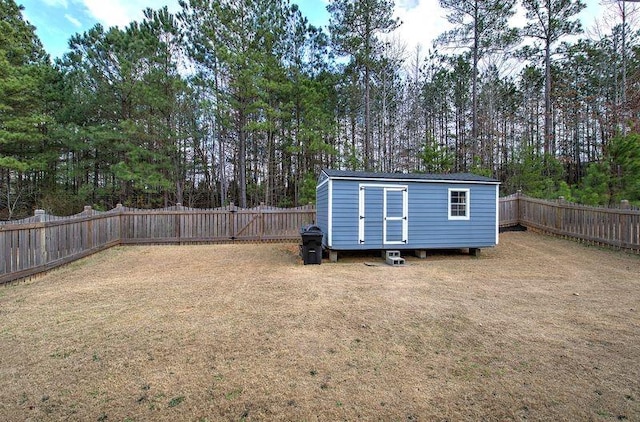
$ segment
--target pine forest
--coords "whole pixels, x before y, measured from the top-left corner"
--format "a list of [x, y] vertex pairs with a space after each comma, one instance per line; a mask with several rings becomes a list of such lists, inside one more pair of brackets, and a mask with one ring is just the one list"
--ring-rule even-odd
[[[519, 191], [537, 198], [564, 198], [584, 204], [608, 206], [624, 199], [640, 206], [640, 45], [638, 27], [640, 2], [607, 1], [607, 13], [594, 28], [585, 28], [576, 17], [585, 6], [581, 0], [438, 0], [452, 26], [429, 46], [409, 48], [394, 35], [403, 23], [394, 17], [394, 0], [331, 0], [327, 7], [330, 18], [326, 27], [313, 27], [295, 4], [284, 0], [180, 0], [180, 12], [146, 9], [143, 19], [122, 28], [97, 25], [70, 38], [66, 55], [53, 60], [47, 53], [15, 0], [0, 0], [0, 220], [23, 218], [39, 207], [57, 215], [71, 215], [88, 206], [107, 211], [118, 203], [142, 209], [181, 205], [200, 208], [267, 205], [288, 207], [314, 203], [317, 178], [322, 168], [395, 173], [438, 173], [467, 172], [499, 178], [502, 196]], [[513, 26], [515, 13], [523, 15], [521, 27]]]

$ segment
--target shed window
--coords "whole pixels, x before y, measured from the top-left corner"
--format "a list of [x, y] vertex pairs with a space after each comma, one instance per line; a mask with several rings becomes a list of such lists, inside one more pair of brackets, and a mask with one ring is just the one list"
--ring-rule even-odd
[[469, 220], [469, 208], [470, 198], [469, 189], [449, 189], [449, 211], [448, 218], [451, 220]]

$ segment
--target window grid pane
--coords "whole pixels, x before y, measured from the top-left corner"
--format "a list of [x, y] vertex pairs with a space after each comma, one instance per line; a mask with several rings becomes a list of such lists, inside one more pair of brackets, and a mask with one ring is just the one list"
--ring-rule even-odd
[[451, 191], [451, 216], [458, 217], [466, 217], [466, 191]]

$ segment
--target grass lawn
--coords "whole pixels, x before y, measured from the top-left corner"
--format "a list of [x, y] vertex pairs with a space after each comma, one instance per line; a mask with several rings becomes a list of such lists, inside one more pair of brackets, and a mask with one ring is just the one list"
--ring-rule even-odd
[[0, 287], [0, 420], [166, 421], [265, 420], [640, 420], [640, 256], [585, 246], [573, 242], [524, 232], [502, 233], [498, 248], [484, 250], [478, 258], [452, 253], [433, 254], [425, 260], [408, 257], [406, 267], [387, 267], [378, 256], [354, 256], [321, 265], [302, 265], [294, 244], [117, 247], [23, 283]]

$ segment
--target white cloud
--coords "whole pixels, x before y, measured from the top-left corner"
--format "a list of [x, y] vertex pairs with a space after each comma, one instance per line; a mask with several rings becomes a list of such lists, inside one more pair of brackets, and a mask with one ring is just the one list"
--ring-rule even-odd
[[[168, 6], [170, 13], [179, 10], [178, 0], [168, 0], [162, 3], [152, 0], [112, 0], [108, 1], [102, 0], [75, 0], [84, 5], [90, 15], [106, 27], [115, 26], [123, 28], [133, 21], [139, 21], [143, 19], [143, 11], [147, 8], [158, 9], [166, 5]], [[64, 0], [47, 0], [50, 1], [66, 1]]]
[[56, 7], [60, 6], [66, 9], [68, 8], [68, 1], [66, 0], [43, 0], [44, 3], [49, 6]]
[[[446, 19], [447, 11], [440, 7], [438, 0], [396, 0], [395, 15], [403, 22], [396, 32], [393, 38], [401, 40], [406, 46], [406, 51], [410, 57], [415, 54], [416, 46], [420, 45], [423, 53], [432, 48], [433, 42], [439, 35], [453, 27]], [[603, 7], [598, 0], [586, 0], [587, 8], [578, 16], [582, 22], [583, 28], [587, 29], [594, 25], [594, 21], [603, 14]], [[518, 7], [516, 15], [512, 19], [511, 24], [522, 27], [527, 23], [523, 7]]]
[[65, 14], [64, 17], [75, 26], [79, 28], [82, 27], [82, 23], [79, 20], [72, 16], [68, 14]]
[[436, 37], [448, 29], [450, 29], [450, 26], [446, 19], [445, 12], [439, 5], [438, 0], [405, 0], [398, 3], [395, 14], [402, 21], [402, 25], [397, 29], [397, 36], [405, 42], [409, 53], [414, 52], [417, 46], [420, 45], [424, 51], [431, 48]]
[[88, 11], [88, 14], [107, 27], [114, 26], [120, 26], [124, 27], [137, 18], [138, 17], [129, 15], [120, 1], [111, 1], [107, 2], [102, 0], [83, 0], [82, 2]]
[[396, 3], [398, 7], [403, 9], [410, 10], [418, 6], [419, 2], [419, 0], [398, 0], [397, 3]]

